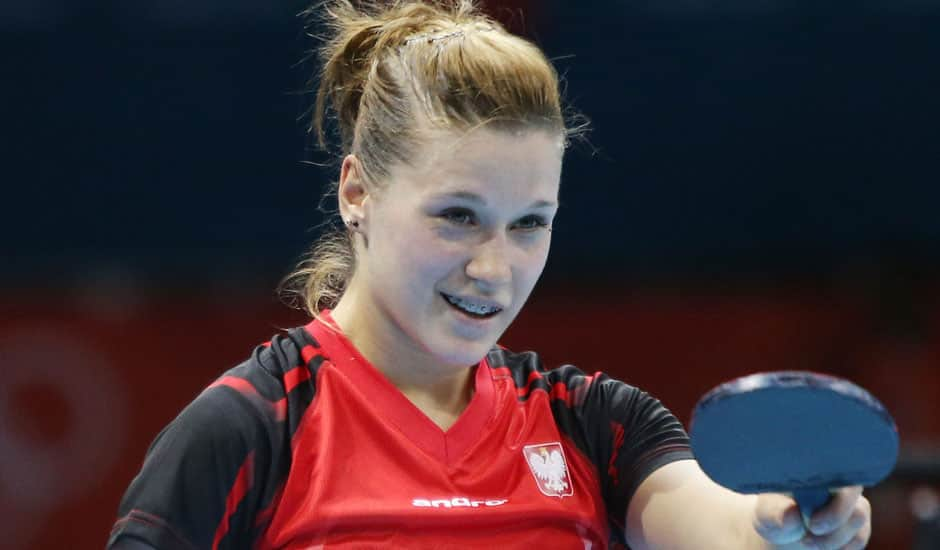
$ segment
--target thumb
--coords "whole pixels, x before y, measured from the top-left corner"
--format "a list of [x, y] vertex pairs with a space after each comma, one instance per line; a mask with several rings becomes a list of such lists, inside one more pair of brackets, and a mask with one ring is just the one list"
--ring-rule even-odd
[[758, 494], [755, 506], [753, 524], [754, 528], [761, 537], [774, 544], [787, 544], [801, 540], [806, 534], [805, 526], [797, 503], [791, 498], [782, 494], [770, 493]]

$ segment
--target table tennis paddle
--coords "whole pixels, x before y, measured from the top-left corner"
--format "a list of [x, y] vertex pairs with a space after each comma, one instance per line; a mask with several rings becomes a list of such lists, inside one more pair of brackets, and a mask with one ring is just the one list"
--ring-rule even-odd
[[691, 443], [694, 455], [705, 473], [719, 484], [737, 492], [750, 494], [772, 492], [793, 494], [805, 519], [829, 500], [831, 489], [853, 485], [872, 486], [886, 477], [897, 462], [899, 439], [894, 420], [882, 404], [865, 390], [846, 380], [827, 375], [802, 371], [778, 371], [754, 374], [724, 383], [705, 394], [695, 407], [690, 426]]

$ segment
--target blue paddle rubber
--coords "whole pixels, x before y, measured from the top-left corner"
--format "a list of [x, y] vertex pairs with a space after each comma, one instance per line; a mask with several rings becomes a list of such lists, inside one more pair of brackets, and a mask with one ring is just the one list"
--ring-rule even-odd
[[797, 489], [792, 492], [792, 496], [797, 503], [804, 518], [809, 518], [820, 508], [827, 504], [833, 495], [828, 488], [809, 488], [807, 489]]
[[718, 484], [741, 493], [751, 494], [769, 492], [794, 494], [803, 511], [811, 513], [829, 499], [829, 490], [852, 485], [871, 486], [879, 482], [891, 472], [897, 460], [899, 441], [897, 429], [892, 417], [880, 402], [863, 389], [846, 380], [816, 373], [800, 371], [781, 371], [755, 374], [731, 381], [712, 390], [701, 399], [693, 412], [690, 430], [692, 450], [703, 471]]

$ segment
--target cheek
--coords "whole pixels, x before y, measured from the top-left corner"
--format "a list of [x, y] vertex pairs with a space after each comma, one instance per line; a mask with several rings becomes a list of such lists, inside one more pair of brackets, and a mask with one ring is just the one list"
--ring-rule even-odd
[[519, 265], [518, 275], [515, 281], [518, 290], [526, 295], [532, 290], [540, 277], [543, 271], [547, 261], [549, 249], [549, 243], [547, 239], [544, 244], [540, 244], [527, 251], [523, 256]]
[[419, 232], [413, 232], [409, 234], [390, 235], [388, 239], [383, 239], [384, 243], [381, 253], [385, 280], [384, 283], [395, 281], [394, 285], [400, 293], [403, 289], [410, 295], [424, 294], [439, 281], [448, 277], [461, 262], [462, 252], [431, 234]]
[[524, 253], [522, 261], [523, 268], [529, 277], [526, 278], [538, 278], [546, 264], [550, 247], [550, 240], [547, 238], [542, 241], [535, 244]]

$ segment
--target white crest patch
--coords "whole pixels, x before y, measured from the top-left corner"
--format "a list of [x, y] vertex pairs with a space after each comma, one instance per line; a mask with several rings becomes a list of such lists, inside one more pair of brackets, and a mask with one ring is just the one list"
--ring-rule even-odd
[[542, 444], [528, 445], [523, 448], [523, 454], [541, 492], [547, 496], [565, 497], [573, 495], [573, 488], [569, 474], [563, 448], [561, 444], [557, 442]]

